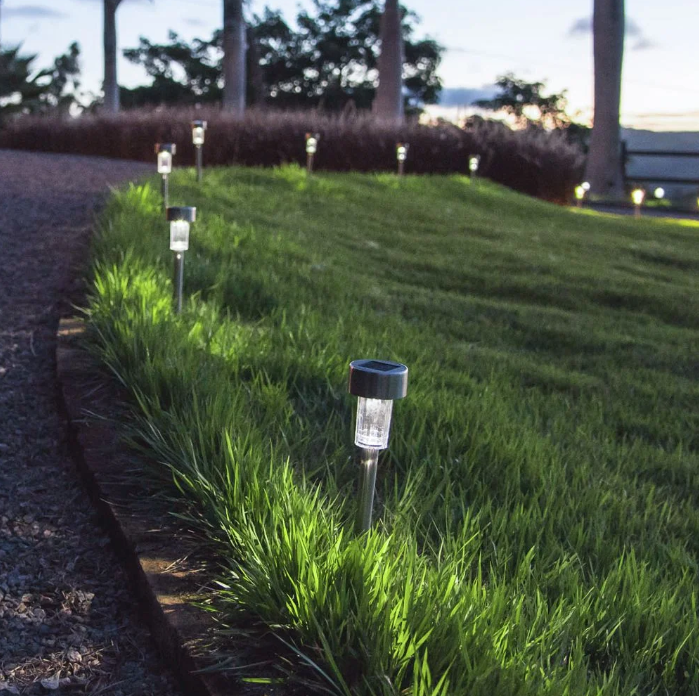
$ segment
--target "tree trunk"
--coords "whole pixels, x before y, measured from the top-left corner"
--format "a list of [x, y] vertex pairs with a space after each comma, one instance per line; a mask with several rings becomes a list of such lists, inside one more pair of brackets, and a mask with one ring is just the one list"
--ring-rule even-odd
[[223, 65], [224, 82], [223, 97], [223, 110], [242, 115], [245, 110], [246, 84], [246, 34], [243, 13], [242, 0], [223, 0], [224, 13], [223, 24], [223, 48], [224, 52]]
[[623, 198], [623, 177], [620, 134], [620, 113], [621, 83], [625, 28], [624, 9], [624, 0], [594, 0], [593, 33], [594, 55], [594, 121], [587, 162], [586, 177], [591, 186], [590, 193], [612, 198]]
[[120, 107], [119, 90], [117, 79], [117, 46], [116, 23], [116, 12], [121, 0], [104, 0], [104, 86], [104, 110], [110, 113], [117, 113]]
[[402, 73], [404, 57], [401, 17], [398, 0], [386, 0], [384, 12], [382, 17], [380, 34], [381, 42], [381, 51], [378, 62], [379, 76], [379, 83], [373, 106], [374, 113], [378, 118], [398, 122], [403, 121], [404, 109], [402, 90]]

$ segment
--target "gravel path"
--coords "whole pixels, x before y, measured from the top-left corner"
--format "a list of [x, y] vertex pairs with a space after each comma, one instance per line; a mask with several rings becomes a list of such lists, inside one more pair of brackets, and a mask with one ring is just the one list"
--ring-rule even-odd
[[0, 694], [90, 693], [114, 696], [179, 694], [177, 688], [157, 657], [125, 577], [106, 536], [98, 524], [66, 446], [64, 425], [58, 412], [54, 361], [55, 333], [59, 316], [70, 312], [70, 301], [80, 298], [78, 276], [85, 259], [93, 211], [109, 185], [151, 171], [146, 165], [93, 158], [0, 151]]

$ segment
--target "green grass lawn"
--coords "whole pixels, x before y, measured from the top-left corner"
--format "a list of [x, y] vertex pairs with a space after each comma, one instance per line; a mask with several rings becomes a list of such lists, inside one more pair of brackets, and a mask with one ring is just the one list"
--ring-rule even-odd
[[[171, 311], [171, 253], [156, 186], [116, 193], [107, 209], [95, 248], [95, 277], [90, 312], [102, 356], [132, 393], [140, 434], [157, 464], [199, 508], [223, 559], [219, 605], [223, 620], [235, 624], [240, 612], [255, 616], [295, 648], [317, 693], [369, 695], [699, 694], [699, 635], [697, 631], [697, 564], [699, 552], [699, 229], [696, 223], [625, 219], [560, 208], [465, 178], [318, 175], [309, 180], [299, 169], [223, 169], [208, 172], [200, 188], [190, 171], [174, 174], [172, 203], [197, 206], [199, 216], [186, 259], [186, 309], [179, 319]], [[395, 405], [390, 449], [380, 459], [375, 530], [359, 539], [352, 530], [358, 469], [352, 458], [353, 399], [346, 392], [348, 362], [363, 357], [398, 360], [410, 367], [409, 395]]]

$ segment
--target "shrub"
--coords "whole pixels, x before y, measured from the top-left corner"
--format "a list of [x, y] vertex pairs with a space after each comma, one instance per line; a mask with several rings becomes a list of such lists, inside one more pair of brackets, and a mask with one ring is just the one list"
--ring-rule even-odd
[[178, 145], [177, 163], [192, 164], [194, 156], [189, 123], [194, 118], [205, 118], [209, 125], [204, 156], [207, 165], [277, 166], [281, 164], [305, 161], [304, 133], [312, 131], [322, 135], [314, 166], [323, 170], [372, 172], [395, 170], [395, 143], [410, 142], [410, 152], [406, 172], [418, 174], [466, 173], [469, 154], [482, 154], [480, 175], [526, 194], [557, 202], [568, 200], [582, 173], [583, 154], [558, 135], [534, 130], [515, 131], [494, 122], [483, 122], [466, 129], [447, 124], [428, 126], [411, 123], [400, 125], [384, 124], [362, 115], [327, 116], [317, 112], [272, 112], [250, 111], [241, 120], [216, 109], [178, 109], [129, 111], [118, 115], [88, 115], [76, 119], [27, 117], [14, 122], [0, 132], [0, 147], [154, 161], [153, 146], [155, 142], [174, 142]]

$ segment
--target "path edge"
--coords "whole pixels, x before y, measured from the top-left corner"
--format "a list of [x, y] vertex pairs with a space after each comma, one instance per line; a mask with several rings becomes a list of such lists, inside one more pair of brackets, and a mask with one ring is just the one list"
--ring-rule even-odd
[[119, 443], [115, 426], [108, 419], [97, 423], [86, 418], [91, 390], [86, 388], [86, 379], [96, 377], [95, 361], [78, 342], [85, 332], [85, 324], [81, 318], [60, 318], [56, 338], [56, 369], [59, 404], [67, 423], [69, 449], [83, 482], [92, 501], [137, 594], [141, 611], [164, 663], [180, 682], [183, 692], [189, 696], [232, 696], [231, 684], [219, 673], [201, 673], [205, 666], [192, 650], [192, 643], [203, 638], [214, 623], [206, 612], [194, 608], [187, 600], [191, 598], [195, 571], [182, 560], [182, 547], [154, 515], [135, 515], [122, 505], [113, 502], [118, 495], [118, 486], [110, 481], [110, 473], [119, 473], [115, 460]]

